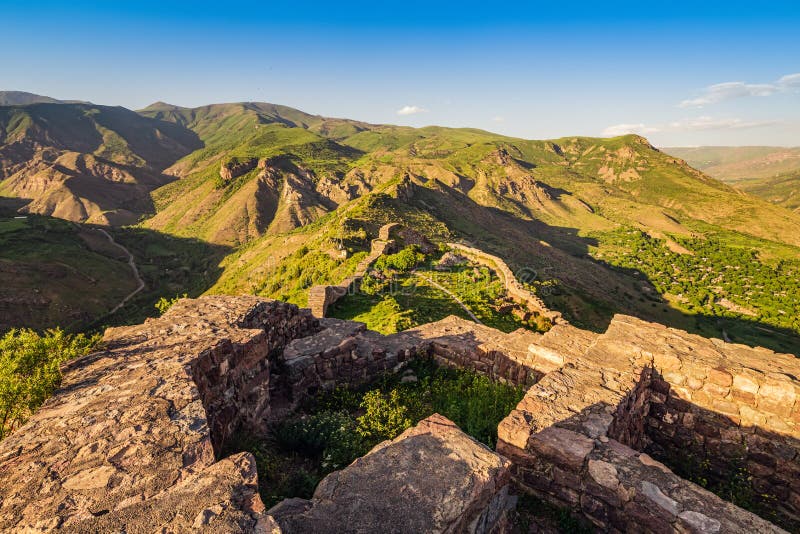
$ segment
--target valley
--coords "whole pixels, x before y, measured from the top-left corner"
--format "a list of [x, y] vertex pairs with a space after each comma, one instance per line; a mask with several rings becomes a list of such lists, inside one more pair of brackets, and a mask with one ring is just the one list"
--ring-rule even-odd
[[[635, 134], [609, 139], [572, 137], [543, 141], [524, 140], [472, 129], [380, 125], [314, 115], [283, 106], [250, 102], [185, 108], [158, 102], [137, 112], [91, 104], [41, 102], [0, 107], [0, 193], [16, 205], [8, 217], [26, 215], [41, 221], [68, 219], [79, 234], [101, 227], [133, 255], [146, 287], [113, 314], [114, 305], [137, 288], [128, 266], [116, 250], [115, 267], [101, 278], [119, 289], [109, 292], [98, 281], [96, 305], [72, 299], [78, 311], [52, 311], [35, 319], [8, 305], [2, 322], [10, 326], [62, 326], [76, 330], [137, 321], [155, 313], [155, 301], [184, 294], [253, 294], [306, 305], [311, 285], [338, 283], [353, 273], [382, 225], [393, 221], [413, 229], [435, 248], [456, 241], [501, 257], [547, 305], [575, 325], [601, 332], [619, 311], [706, 335], [800, 353], [796, 275], [800, 252], [799, 215], [788, 205], [744, 194], [706, 174], [744, 164], [726, 154], [657, 149]], [[437, 273], [430, 258], [418, 272], [396, 274], [397, 294], [360, 294], [336, 308], [341, 317], [360, 318], [379, 329], [399, 330], [452, 314], [469, 316], [456, 300], [442, 290], [464, 273]], [[478, 318], [503, 329], [486, 306], [503, 295], [492, 289], [492, 272], [479, 270], [489, 291], [476, 296], [454, 293]], [[23, 273], [32, 253], [47, 259], [53, 252], [30, 241], [25, 253], [6, 250], [7, 269]], [[755, 151], [744, 156], [780, 161], [780, 172], [792, 157], [790, 151], [780, 157]], [[525, 326], [511, 320], [505, 328]]]
[[695, 148], [664, 148], [666, 152], [685, 159], [692, 166], [743, 191], [794, 211], [800, 210], [800, 148], [766, 147], [699, 147]]

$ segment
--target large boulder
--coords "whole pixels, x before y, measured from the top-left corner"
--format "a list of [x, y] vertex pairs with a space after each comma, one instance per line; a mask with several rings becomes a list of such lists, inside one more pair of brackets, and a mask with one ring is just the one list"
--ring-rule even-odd
[[288, 499], [272, 508], [269, 512], [285, 534], [305, 532], [326, 533], [344, 533], [487, 532], [504, 520], [508, 504], [509, 461], [463, 433], [454, 423], [440, 415], [434, 414], [391, 441], [384, 442], [343, 470], [331, 474], [320, 483], [311, 500]]

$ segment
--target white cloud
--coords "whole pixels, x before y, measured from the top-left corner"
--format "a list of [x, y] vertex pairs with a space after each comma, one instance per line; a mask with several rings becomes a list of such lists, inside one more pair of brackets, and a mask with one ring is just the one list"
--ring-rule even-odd
[[684, 100], [679, 103], [679, 107], [684, 108], [702, 107], [711, 104], [733, 99], [754, 96], [766, 97], [781, 92], [785, 92], [800, 86], [800, 73], [786, 75], [773, 83], [752, 84], [739, 81], [719, 83], [706, 87], [698, 97]]
[[407, 105], [396, 111], [396, 114], [403, 116], [408, 115], [412, 115], [427, 112], [428, 110], [424, 108], [414, 105]]
[[501, 123], [505, 121], [505, 117], [501, 116], [496, 116], [492, 118], [493, 123], [494, 122]]
[[777, 85], [785, 90], [788, 90], [792, 88], [800, 88], [800, 73], [796, 73], [788, 75], [782, 77], [778, 80]]
[[744, 121], [738, 118], [728, 118], [716, 119], [706, 116], [705, 116], [671, 122], [667, 126], [666, 130], [679, 132], [684, 131], [720, 130], [743, 129], [762, 127], [775, 124], [775, 121]]
[[602, 131], [602, 136], [607, 137], [614, 137], [633, 133], [641, 135], [645, 135], [651, 133], [655, 133], [661, 131], [658, 128], [646, 125], [642, 123], [635, 124], [621, 124], [609, 126]]
[[693, 117], [667, 123], [648, 125], [643, 123], [631, 124], [621, 124], [609, 126], [603, 130], [601, 135], [605, 137], [613, 137], [632, 133], [642, 135], [665, 132], [683, 132], [713, 130], [735, 130], [761, 127], [775, 124], [775, 121], [747, 121], [737, 118], [714, 118], [707, 116]]

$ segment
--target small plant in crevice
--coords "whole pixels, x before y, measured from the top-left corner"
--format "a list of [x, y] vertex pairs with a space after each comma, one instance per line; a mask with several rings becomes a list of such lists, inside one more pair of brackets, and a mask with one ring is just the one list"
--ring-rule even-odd
[[187, 293], [184, 293], [171, 298], [160, 297], [154, 306], [158, 311], [159, 315], [163, 315], [170, 308], [180, 299], [189, 297]]

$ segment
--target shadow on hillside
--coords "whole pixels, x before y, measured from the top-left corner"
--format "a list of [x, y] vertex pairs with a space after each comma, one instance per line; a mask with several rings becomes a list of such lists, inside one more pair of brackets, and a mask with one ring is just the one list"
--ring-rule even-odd
[[552, 226], [538, 220], [522, 220], [498, 208], [482, 206], [457, 190], [438, 183], [439, 189], [415, 187], [411, 203], [418, 203], [460, 235], [463, 241], [505, 259], [511, 268], [529, 283], [556, 279], [559, 283], [553, 287], [544, 286], [536, 290], [548, 306], [563, 313], [576, 326], [604, 333], [614, 314], [623, 313], [709, 337], [715, 337], [752, 346], [763, 346], [776, 351], [800, 355], [800, 335], [792, 330], [744, 318], [688, 314], [671, 306], [657, 290], [648, 276], [640, 270], [610, 266], [589, 256], [589, 247], [598, 245], [596, 239], [579, 236], [579, 229]]
[[222, 269], [219, 264], [223, 257], [232, 251], [231, 247], [209, 243], [198, 239], [172, 236], [153, 230], [137, 227], [121, 227], [119, 228], [106, 228], [113, 236], [116, 242], [129, 250], [134, 257], [140, 274], [145, 283], [145, 288], [116, 313], [96, 320], [89, 326], [93, 329], [102, 329], [108, 326], [141, 323], [145, 318], [159, 315], [154, 303], [163, 297], [168, 299], [180, 296], [197, 297], [214, 285], [222, 273]]
[[0, 196], [0, 217], [11, 217], [19, 215], [18, 210], [30, 203], [30, 200], [21, 199], [17, 198]]

